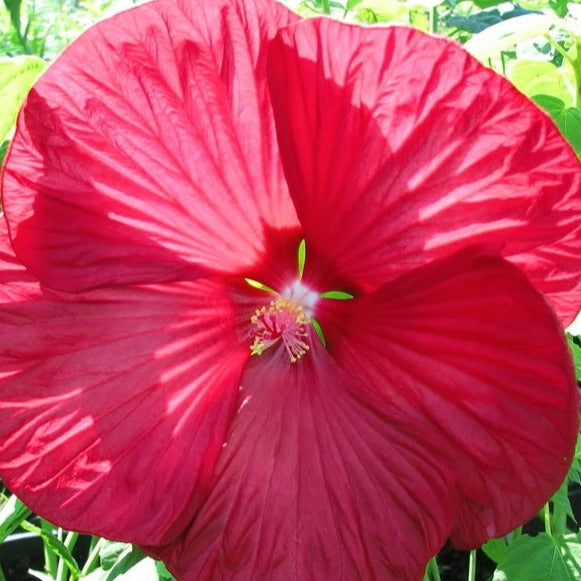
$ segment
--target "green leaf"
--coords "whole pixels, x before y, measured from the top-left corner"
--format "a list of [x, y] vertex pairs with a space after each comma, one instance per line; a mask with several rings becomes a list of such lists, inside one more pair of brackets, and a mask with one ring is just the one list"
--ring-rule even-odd
[[348, 0], [345, 7], [345, 11], [348, 12], [350, 11], [363, 1], [364, 0]]
[[503, 539], [491, 539], [481, 547], [483, 551], [490, 559], [496, 563], [501, 562], [506, 556], [508, 551], [508, 547], [506, 543]]
[[32, 56], [24, 57], [0, 58], [0, 142], [6, 140], [15, 121], [17, 114], [24, 99], [31, 87], [47, 64], [42, 59]]
[[566, 535], [560, 542], [544, 532], [534, 537], [523, 535], [510, 544], [506, 555], [498, 565], [492, 581], [581, 581], [581, 574], [576, 563], [577, 558], [581, 559], [581, 541], [577, 535]]
[[576, 337], [567, 332], [566, 336], [568, 345], [570, 349], [572, 356], [577, 381], [581, 381], [581, 337]]
[[0, 512], [0, 543], [2, 543], [6, 537], [19, 527], [24, 520], [32, 513], [16, 496], [11, 495], [3, 506]]
[[[106, 579], [108, 581], [117, 581], [120, 579], [125, 579], [124, 574], [128, 573], [132, 568], [145, 558], [144, 554], [137, 546], [126, 545], [127, 549], [121, 553], [111, 569], [110, 569]], [[136, 581], [143, 581], [144, 577], [142, 576], [135, 577], [128, 577], [128, 579], [133, 579]]]
[[558, 99], [563, 102], [565, 107], [569, 107], [575, 104], [574, 83], [574, 79], [570, 79], [569, 69], [558, 68], [551, 62], [524, 59], [515, 61], [508, 71], [508, 78], [521, 92], [530, 98], [533, 98], [538, 95], [550, 96]]
[[568, 141], [578, 156], [581, 156], [581, 110], [575, 107], [567, 107], [563, 101], [549, 95], [542, 94], [533, 96], [533, 101], [548, 112], [552, 117], [564, 138]]
[[166, 567], [164, 563], [160, 561], [155, 561], [155, 564], [158, 576], [162, 581], [169, 581], [173, 579], [172, 575], [169, 572]]
[[339, 300], [347, 300], [352, 299], [355, 297], [349, 293], [341, 291], [328, 291], [321, 294], [320, 296], [323, 298]]
[[70, 550], [66, 547], [64, 543], [51, 534], [25, 521], [22, 521], [20, 526], [25, 530], [36, 534], [41, 537], [45, 546], [65, 563], [70, 572], [76, 577], [81, 577], [82, 573], [76, 561], [72, 555]]
[[22, 0], [4, 0], [4, 4], [9, 13], [11, 22], [19, 38], [21, 34], [21, 12]]
[[131, 544], [113, 541], [106, 541], [102, 547], [99, 553], [102, 568], [106, 571], [111, 570], [114, 566], [125, 554], [130, 552], [132, 548]]

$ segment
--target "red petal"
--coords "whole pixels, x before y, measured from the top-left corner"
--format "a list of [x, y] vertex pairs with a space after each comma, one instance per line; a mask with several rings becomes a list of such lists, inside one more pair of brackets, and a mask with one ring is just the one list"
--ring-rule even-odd
[[133, 542], [169, 542], [189, 521], [207, 487], [237, 401], [241, 371], [248, 356], [248, 345], [240, 343], [233, 308], [222, 285], [210, 281], [95, 291], [74, 296], [41, 290], [35, 280], [13, 261], [3, 233], [0, 260], [0, 333], [5, 342], [0, 353], [0, 479], [35, 511], [61, 526]]
[[265, 227], [278, 229], [298, 226], [283, 176], [265, 77], [266, 44], [278, 28], [298, 18], [281, 5], [270, 1], [214, 0], [193, 3], [162, 0], [123, 13], [90, 29], [55, 62], [34, 88], [20, 116], [17, 133], [7, 159], [2, 187], [5, 207], [17, 256], [46, 284], [62, 290], [76, 291], [111, 283], [146, 283], [195, 277], [216, 271], [231, 273], [255, 264], [264, 250]]
[[441, 546], [451, 528], [453, 506], [449, 491], [452, 485], [448, 472], [438, 470], [437, 461], [423, 445], [430, 435], [425, 426], [408, 420], [397, 408], [381, 409], [371, 397], [358, 397], [351, 380], [339, 371], [327, 355], [316, 347], [296, 365], [278, 365], [279, 359], [252, 361], [242, 379], [243, 400], [221, 456], [208, 499], [180, 542], [165, 548], [148, 548], [153, 554], [164, 559], [177, 578], [204, 581], [212, 579], [320, 580], [389, 579], [416, 581], [420, 579], [426, 560]]
[[[272, 46], [269, 68], [269, 84], [285, 171], [311, 253], [322, 255], [347, 282], [368, 291], [378, 287], [410, 269], [451, 254], [471, 243], [490, 247], [510, 257], [524, 253], [518, 260], [539, 290], [546, 291], [566, 323], [572, 318], [581, 302], [581, 235], [581, 166], [548, 117], [517, 92], [507, 81], [481, 65], [452, 42], [402, 27], [374, 28], [353, 26], [325, 19], [314, 19], [281, 31]], [[547, 268], [551, 270], [551, 283], [547, 283]], [[567, 307], [560, 294], [576, 308]], [[305, 272], [305, 277], [317, 278], [317, 274]], [[570, 234], [568, 245], [559, 243]]]
[[352, 375], [358, 374], [367, 389], [392, 406], [431, 426], [432, 437], [423, 444], [438, 459], [438, 471], [452, 476], [457, 481], [455, 496], [456, 524], [451, 538], [458, 547], [475, 547], [490, 537], [503, 535], [533, 517], [563, 481], [572, 456], [578, 429], [578, 396], [570, 356], [559, 325], [547, 305], [518, 269], [499, 258], [485, 257], [472, 258], [467, 254], [441, 260], [410, 274], [368, 296], [346, 303], [326, 301], [318, 317], [326, 332], [329, 351], [341, 367]]

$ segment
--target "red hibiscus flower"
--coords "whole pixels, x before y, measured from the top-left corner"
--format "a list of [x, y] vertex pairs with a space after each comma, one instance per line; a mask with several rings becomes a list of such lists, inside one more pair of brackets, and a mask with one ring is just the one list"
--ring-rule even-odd
[[478, 64], [455, 44], [404, 28], [365, 28], [322, 19], [304, 21], [269, 0], [158, 1], [100, 23], [70, 47], [45, 74], [28, 97], [4, 168], [0, 332], [0, 477], [33, 509], [61, 526], [137, 543], [164, 561], [180, 580], [251, 579], [286, 580], [420, 579], [426, 561], [449, 539], [457, 547], [475, 547], [490, 536], [502, 535], [533, 515], [564, 479], [577, 431], [577, 392], [560, 322], [570, 322], [580, 302], [580, 164], [548, 119], [501, 78]]

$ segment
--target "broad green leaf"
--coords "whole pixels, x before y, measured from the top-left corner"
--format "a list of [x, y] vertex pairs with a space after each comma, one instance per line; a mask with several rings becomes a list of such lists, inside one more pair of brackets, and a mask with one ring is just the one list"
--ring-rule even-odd
[[580, 541], [577, 535], [568, 535], [560, 542], [544, 532], [534, 537], [526, 535], [521, 536], [508, 546], [507, 554], [498, 565], [492, 581], [581, 581], [581, 572], [575, 563], [575, 559], [581, 556], [581, 550]]
[[580, 157], [581, 155], [581, 110], [575, 107], [566, 107], [564, 102], [559, 99], [546, 95], [535, 95], [532, 100], [547, 111], [552, 117], [564, 138], [567, 139], [571, 146]]
[[72, 555], [70, 550], [66, 547], [64, 543], [51, 534], [25, 521], [22, 521], [20, 526], [26, 531], [35, 533], [41, 537], [45, 546], [53, 553], [59, 557], [66, 565], [72, 574], [76, 577], [81, 577], [81, 571], [76, 561]]
[[2, 507], [0, 511], [0, 543], [17, 528], [32, 512], [15, 496], [11, 495]]
[[556, 120], [557, 125], [578, 156], [581, 156], [581, 110], [574, 107], [569, 107], [563, 111], [563, 112]]
[[508, 551], [508, 547], [506, 543], [503, 539], [491, 539], [484, 544], [481, 548], [486, 555], [493, 561], [497, 563], [501, 562], [506, 556]]
[[531, 98], [540, 95], [555, 97], [563, 102], [565, 107], [572, 107], [575, 103], [575, 99], [574, 88], [572, 80], [568, 78], [569, 74], [569, 69], [558, 68], [554, 64], [545, 61], [523, 60], [517, 60], [510, 68], [508, 72], [508, 77], [513, 84], [524, 94]]
[[24, 57], [0, 58], [0, 142], [6, 140], [14, 123], [19, 109], [25, 97], [33, 84], [47, 65], [43, 60], [33, 56], [22, 56]]

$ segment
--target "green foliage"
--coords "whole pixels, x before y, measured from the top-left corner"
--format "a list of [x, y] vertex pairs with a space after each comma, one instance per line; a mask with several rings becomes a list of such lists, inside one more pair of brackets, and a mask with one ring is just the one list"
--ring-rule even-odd
[[[569, 333], [566, 334], [567, 340], [572, 355], [577, 381], [580, 382], [581, 380], [581, 337], [574, 336]], [[581, 463], [580, 466], [581, 469]]]
[[562, 134], [569, 142], [577, 155], [581, 157], [581, 110], [575, 107], [566, 107], [564, 101], [545, 95], [537, 95], [532, 99], [542, 107], [551, 115]]
[[542, 533], [536, 536], [521, 536], [509, 546], [505, 556], [499, 563], [492, 581], [566, 581], [581, 580], [581, 571], [577, 563], [581, 563], [581, 540], [577, 534], [569, 534], [560, 539], [553, 537], [546, 533]]
[[4, 143], [7, 139], [21, 104], [32, 85], [47, 65], [43, 60], [33, 56], [24, 56], [12, 58], [0, 58], [0, 143]]
[[17, 529], [20, 525], [32, 512], [15, 496], [6, 497], [2, 495], [2, 502], [0, 512], [0, 544], [4, 541], [7, 536]]

